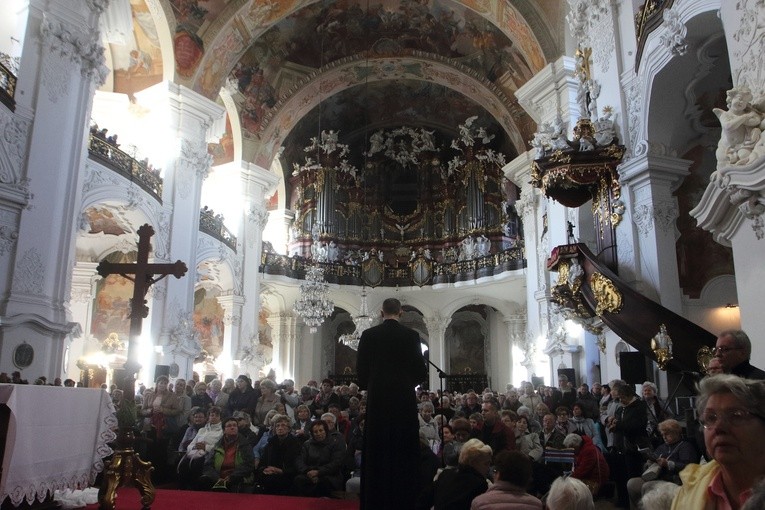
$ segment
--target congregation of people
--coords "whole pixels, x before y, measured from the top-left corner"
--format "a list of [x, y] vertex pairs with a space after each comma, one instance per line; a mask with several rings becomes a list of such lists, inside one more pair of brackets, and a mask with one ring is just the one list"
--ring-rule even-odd
[[[695, 412], [699, 423], [685, 423], [659, 395], [655, 384], [647, 381], [638, 387], [620, 380], [575, 386], [561, 373], [558, 388], [525, 383], [502, 392], [469, 390], [461, 392], [417, 390], [420, 445], [420, 491], [414, 508], [441, 510], [527, 509], [556, 508], [593, 508], [593, 502], [603, 497], [623, 509], [763, 509], [765, 460], [765, 373], [750, 365], [751, 342], [741, 331], [721, 334], [707, 376], [699, 381]], [[140, 387], [136, 395], [138, 446], [141, 456], [154, 464], [156, 483], [175, 483], [182, 489], [316, 497], [343, 497], [360, 492], [367, 396], [356, 384], [337, 385], [330, 379], [309, 382], [298, 390], [291, 379], [277, 384], [273, 372], [261, 380], [251, 381], [247, 376], [206, 382], [158, 377], [153, 388]], [[122, 401], [121, 389], [111, 388], [116, 406]], [[23, 384], [17, 372], [13, 378]]]

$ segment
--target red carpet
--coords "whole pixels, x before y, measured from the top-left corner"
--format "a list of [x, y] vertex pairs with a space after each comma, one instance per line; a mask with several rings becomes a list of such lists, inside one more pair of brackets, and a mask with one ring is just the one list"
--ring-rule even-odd
[[[156, 496], [151, 508], [155, 510], [254, 510], [258, 509], [277, 510], [359, 510], [359, 500], [320, 499], [310, 498], [269, 496], [263, 495], [218, 493], [157, 489]], [[123, 487], [118, 490], [116, 501], [116, 510], [141, 510], [138, 489]], [[86, 510], [98, 510], [98, 504], [86, 506]]]

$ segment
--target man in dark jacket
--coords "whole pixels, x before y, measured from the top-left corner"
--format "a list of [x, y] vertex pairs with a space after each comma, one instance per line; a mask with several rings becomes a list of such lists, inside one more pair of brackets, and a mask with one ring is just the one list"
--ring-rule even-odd
[[729, 330], [721, 332], [717, 339], [714, 353], [716, 358], [720, 360], [724, 373], [736, 375], [740, 377], [751, 379], [765, 379], [765, 371], [751, 365], [749, 362], [751, 354], [751, 342], [747, 334], [741, 330]]
[[477, 435], [483, 442], [491, 447], [494, 453], [505, 450], [509, 451], [516, 449], [516, 440], [515, 431], [511, 429], [502, 422], [499, 416], [497, 401], [485, 401], [482, 405], [483, 426]]
[[357, 369], [360, 388], [368, 390], [367, 409], [363, 446], [361, 485], [361, 510], [386, 509], [414, 509], [419, 491], [419, 428], [415, 387], [427, 379], [427, 371], [422, 355], [420, 338], [417, 332], [400, 324], [401, 304], [396, 298], [390, 298], [383, 301], [382, 313], [383, 323], [368, 329], [362, 333], [358, 350]]

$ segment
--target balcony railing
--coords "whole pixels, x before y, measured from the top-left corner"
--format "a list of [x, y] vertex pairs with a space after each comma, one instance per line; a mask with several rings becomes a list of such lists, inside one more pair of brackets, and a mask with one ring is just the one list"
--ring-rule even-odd
[[663, 12], [671, 7], [675, 0], [647, 0], [635, 15], [636, 36], [637, 38], [637, 45], [635, 69], [638, 70], [648, 35], [663, 23]]
[[0, 101], [13, 111], [15, 108], [15, 92], [17, 80], [18, 66], [19, 62], [17, 58], [13, 58], [4, 53], [0, 52]]
[[200, 212], [199, 225], [199, 230], [215, 238], [225, 244], [236, 253], [237, 249], [237, 239], [224, 224], [222, 215], [216, 215], [213, 210], [209, 209], [208, 207], [204, 207]]
[[163, 180], [159, 175], [159, 171], [148, 168], [146, 161], [138, 161], [106, 140], [91, 134], [88, 148], [90, 157], [115, 171], [135, 183], [155, 198], [158, 202], [162, 204], [162, 196]]
[[[470, 260], [442, 263], [428, 260], [430, 272], [426, 284], [432, 285], [474, 280], [479, 278], [498, 275], [505, 272], [526, 268], [523, 247], [518, 246], [496, 253]], [[259, 271], [271, 275], [281, 275], [296, 279], [303, 279], [307, 267], [314, 264], [310, 259], [299, 257], [291, 257], [264, 250]], [[324, 270], [325, 280], [330, 283], [361, 286], [370, 285], [363, 265], [340, 263], [318, 263]], [[410, 263], [394, 267], [383, 263], [382, 271], [383, 275], [380, 286], [389, 287], [418, 285], [415, 281], [415, 271], [419, 270], [419, 276], [422, 281], [422, 266]]]

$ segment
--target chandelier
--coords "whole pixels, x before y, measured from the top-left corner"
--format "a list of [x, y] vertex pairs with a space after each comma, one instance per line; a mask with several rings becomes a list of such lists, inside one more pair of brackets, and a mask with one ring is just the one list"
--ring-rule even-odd
[[365, 330], [371, 327], [373, 321], [373, 317], [369, 316], [365, 288], [362, 288], [361, 302], [359, 314], [352, 318], [355, 325], [355, 329], [352, 333], [341, 335], [339, 341], [343, 344], [354, 350], [357, 351], [361, 335]]
[[300, 299], [294, 303], [293, 309], [304, 321], [310, 328], [310, 333], [315, 333], [326, 317], [330, 316], [334, 309], [334, 303], [328, 296], [329, 284], [324, 281], [324, 270], [315, 264], [307, 269], [305, 281], [300, 286]]
[[356, 326], [356, 329], [351, 333], [347, 333], [344, 335], [340, 335], [340, 342], [344, 345], [346, 345], [355, 351], [359, 349], [359, 340], [361, 340], [361, 334], [372, 326], [373, 318], [369, 316], [369, 309], [367, 306], [367, 289], [363, 287], [361, 289], [361, 307], [357, 316], [353, 317], [353, 322]]

